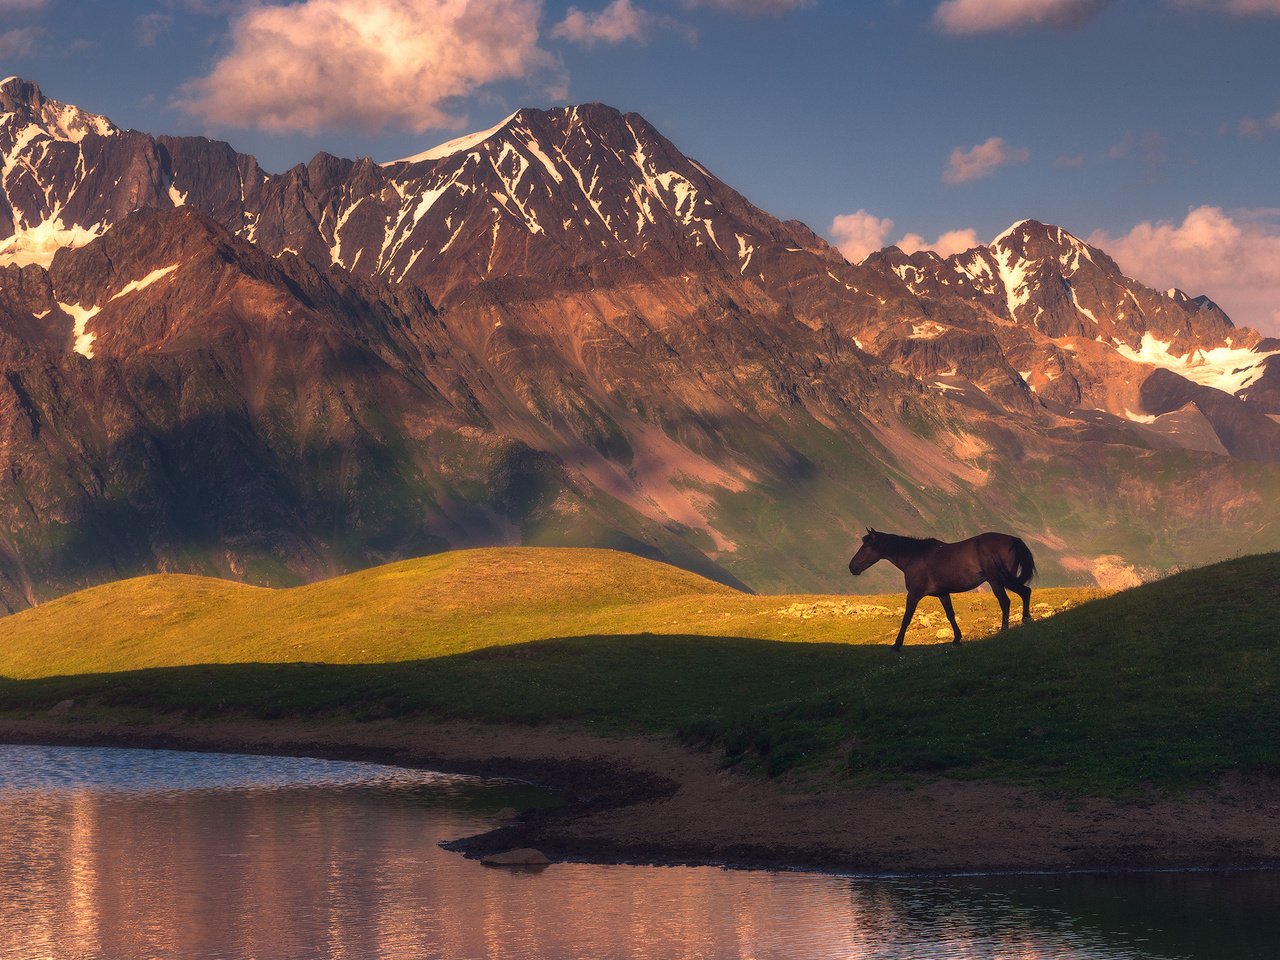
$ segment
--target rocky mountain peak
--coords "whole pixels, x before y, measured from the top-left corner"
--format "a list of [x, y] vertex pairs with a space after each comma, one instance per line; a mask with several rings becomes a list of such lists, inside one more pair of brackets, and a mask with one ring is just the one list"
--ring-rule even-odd
[[14, 140], [21, 139], [26, 143], [42, 134], [55, 140], [77, 142], [90, 134], [110, 136], [119, 132], [118, 128], [106, 118], [45, 97], [36, 82], [12, 76], [0, 81], [0, 124], [14, 130], [16, 134], [8, 144], [0, 144], [4, 146], [7, 164]]
[[1097, 263], [1109, 271], [1119, 272], [1113, 261], [1099, 250], [1091, 246], [1062, 227], [1032, 219], [1024, 219], [1013, 224], [994, 239], [988, 247], [994, 253], [1009, 251], [1024, 259], [1040, 259], [1057, 258], [1064, 268], [1079, 269], [1078, 258]]

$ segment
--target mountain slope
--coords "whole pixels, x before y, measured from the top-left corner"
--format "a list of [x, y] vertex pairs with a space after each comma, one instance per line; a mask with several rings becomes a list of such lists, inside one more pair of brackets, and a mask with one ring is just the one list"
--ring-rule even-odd
[[[1269, 413], [1276, 343], [1236, 327], [1209, 301], [1153, 291], [1124, 276], [1107, 256], [1058, 228], [1024, 220], [990, 245], [948, 259], [888, 249], [852, 265], [804, 226], [770, 217], [680, 152], [640, 117], [597, 104], [547, 111], [521, 110], [491, 130], [386, 166], [326, 156], [275, 176], [226, 145], [198, 138], [151, 137], [45, 98], [32, 83], [0, 82], [1, 209], [12, 232], [0, 246], [0, 451], [0, 600], [13, 609], [95, 581], [154, 570], [194, 571], [282, 585], [446, 547], [520, 543], [611, 546], [678, 563], [725, 582], [773, 590], [835, 588], [863, 524], [958, 539], [980, 529], [1016, 529], [1034, 543], [1049, 578], [1114, 580], [1275, 543], [1280, 504], [1275, 431], [1249, 429]], [[1163, 370], [1210, 392], [1161, 400], [1144, 385]]]

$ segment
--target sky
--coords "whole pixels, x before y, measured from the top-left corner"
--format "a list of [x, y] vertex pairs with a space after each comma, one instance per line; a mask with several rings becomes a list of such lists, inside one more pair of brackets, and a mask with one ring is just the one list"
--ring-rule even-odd
[[1012, 222], [1029, 217], [1057, 224], [1109, 251], [1127, 273], [1147, 283], [1214, 297], [1238, 323], [1280, 333], [1280, 0], [575, 0], [0, 0], [0, 74], [34, 79], [48, 95], [150, 133], [201, 134], [228, 141], [278, 172], [321, 151], [388, 161], [495, 123], [519, 107], [599, 101], [644, 115], [683, 150], [768, 212], [805, 221], [856, 260], [886, 243], [950, 253], [990, 240]]

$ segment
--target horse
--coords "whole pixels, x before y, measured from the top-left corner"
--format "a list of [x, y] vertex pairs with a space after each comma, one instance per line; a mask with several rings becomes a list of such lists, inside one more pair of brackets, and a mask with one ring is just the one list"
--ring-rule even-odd
[[901, 650], [909, 623], [921, 598], [932, 595], [939, 599], [954, 632], [953, 644], [961, 644], [961, 632], [956, 620], [950, 594], [974, 589], [985, 582], [989, 583], [1002, 610], [1002, 630], [1009, 627], [1010, 601], [1006, 590], [1011, 590], [1021, 597], [1023, 606], [1022, 620], [1024, 624], [1031, 621], [1029, 583], [1036, 571], [1033, 555], [1023, 540], [1009, 534], [986, 532], [956, 543], [946, 543], [934, 538], [916, 538], [880, 532], [868, 527], [861, 546], [849, 563], [850, 573], [856, 577], [882, 559], [886, 559], [903, 572], [907, 591], [906, 605], [900, 629], [892, 648]]

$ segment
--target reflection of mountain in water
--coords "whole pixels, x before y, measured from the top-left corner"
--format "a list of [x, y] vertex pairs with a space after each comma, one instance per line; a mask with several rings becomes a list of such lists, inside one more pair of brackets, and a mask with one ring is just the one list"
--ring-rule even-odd
[[[536, 875], [491, 869], [439, 849], [438, 842], [484, 828], [483, 801], [473, 793], [458, 805], [439, 805], [402, 784], [392, 788], [203, 789], [144, 794], [32, 789], [0, 793], [0, 950], [5, 960], [46, 955], [177, 958], [231, 957], [474, 958], [811, 958], [1093, 960], [1246, 960], [1272, 955], [1271, 921], [1280, 898], [1280, 879], [1272, 875], [1232, 876], [1186, 875], [1131, 878], [1045, 877], [873, 881], [812, 875], [733, 872], [709, 868], [640, 868], [558, 864]], [[64, 752], [46, 750], [38, 762], [75, 768]], [[510, 800], [496, 787], [488, 811]]]

